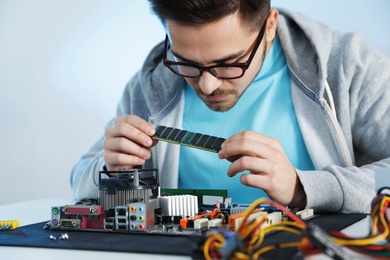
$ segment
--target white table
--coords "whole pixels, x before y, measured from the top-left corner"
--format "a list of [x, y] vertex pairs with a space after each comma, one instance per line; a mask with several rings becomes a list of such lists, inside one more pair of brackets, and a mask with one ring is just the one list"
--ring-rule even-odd
[[[184, 256], [164, 255], [146, 254], [132, 253], [92, 251], [88, 250], [51, 249], [47, 248], [21, 247], [11, 246], [0, 246], [0, 259], [9, 260], [32, 259], [36, 256], [43, 260], [48, 259], [52, 260], [87, 259], [113, 259], [118, 260], [127, 259], [138, 259], [142, 260], [147, 259], [164, 259], [168, 260], [191, 259], [190, 257]], [[20, 226], [32, 224], [44, 221], [50, 219], [50, 212], [51, 206], [61, 206], [75, 203], [71, 200], [49, 199], [41, 199], [39, 200], [35, 200], [11, 204], [5, 205], [0, 205], [0, 220], [19, 220]], [[367, 235], [369, 230], [369, 217], [360, 221], [342, 231], [354, 237], [359, 237]], [[327, 260], [331, 259], [324, 255], [314, 255], [306, 258], [310, 260]], [[368, 259], [363, 257], [360, 259]], [[359, 259], [358, 257], [353, 259]]]

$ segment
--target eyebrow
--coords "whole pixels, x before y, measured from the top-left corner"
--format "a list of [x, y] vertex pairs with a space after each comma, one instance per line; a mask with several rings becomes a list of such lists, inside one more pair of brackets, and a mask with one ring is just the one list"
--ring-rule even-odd
[[[237, 59], [246, 54], [246, 52], [245, 50], [241, 50], [237, 52], [229, 55], [220, 59], [214, 60], [209, 63], [213, 63], [218, 64], [225, 63], [229, 60], [236, 59]], [[186, 62], [194, 64], [200, 65], [202, 65], [197, 62], [190, 60], [184, 57], [172, 50], [172, 46], [170, 49], [173, 55], [178, 58]]]

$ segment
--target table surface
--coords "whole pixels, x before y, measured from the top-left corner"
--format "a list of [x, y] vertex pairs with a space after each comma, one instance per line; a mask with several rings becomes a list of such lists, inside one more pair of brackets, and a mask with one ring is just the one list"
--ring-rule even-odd
[[[26, 247], [4, 246], [0, 246], [0, 259], [14, 260], [28, 258], [32, 255], [39, 255], [40, 259], [45, 259], [68, 260], [72, 258], [75, 259], [104, 259], [108, 258], [117, 260], [128, 259], [147, 259], [156, 258], [156, 255], [150, 254], [129, 253], [115, 252], [109, 252], [82, 250], [56, 249]], [[18, 220], [20, 225], [21, 226], [28, 225], [44, 221], [50, 219], [50, 210], [52, 206], [61, 205], [73, 204], [73, 201], [64, 199], [40, 199], [10, 204], [0, 205], [0, 220]], [[369, 216], [341, 231], [353, 237], [361, 237], [367, 235], [369, 228]], [[159, 254], [158, 259], [171, 259], [175, 260], [184, 259], [192, 259], [188, 256], [160, 255]], [[312, 260], [330, 260], [327, 256], [318, 254], [305, 258]]]

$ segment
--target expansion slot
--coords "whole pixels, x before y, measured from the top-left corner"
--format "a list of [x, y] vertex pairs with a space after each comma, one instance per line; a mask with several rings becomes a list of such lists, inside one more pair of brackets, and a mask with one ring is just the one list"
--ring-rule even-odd
[[170, 127], [163, 126], [159, 124], [156, 128], [156, 134], [151, 138], [155, 139], [182, 145], [200, 149], [212, 152], [218, 152], [221, 148], [221, 144], [226, 140], [223, 138], [197, 133], [195, 133]]
[[[266, 221], [262, 224], [262, 228], [263, 227], [271, 225], [281, 222], [282, 222], [282, 213], [277, 211], [276, 212], [268, 213], [267, 212], [256, 209], [248, 216], [247, 221], [251, 221], [260, 217], [264, 214], [267, 214], [266, 219]], [[240, 225], [243, 220], [243, 218], [244, 212], [243, 212], [228, 216], [228, 220], [229, 228], [236, 231]]]

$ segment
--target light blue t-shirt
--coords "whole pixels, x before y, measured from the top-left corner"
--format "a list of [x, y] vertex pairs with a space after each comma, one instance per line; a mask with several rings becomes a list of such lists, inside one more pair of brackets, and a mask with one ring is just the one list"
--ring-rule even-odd
[[[187, 83], [185, 90], [185, 103], [182, 129], [190, 131], [220, 137], [227, 138], [241, 131], [250, 130], [275, 138], [279, 141], [292, 164], [296, 168], [302, 170], [313, 170], [314, 168], [301, 134], [292, 101], [291, 88], [291, 79], [288, 69], [284, 52], [278, 38], [276, 38], [258, 74], [235, 105], [229, 110], [225, 112], [218, 112], [210, 110]], [[228, 196], [232, 199], [232, 203], [249, 204], [258, 198], [267, 197], [266, 193], [260, 189], [245, 186], [239, 180], [239, 176], [245, 172], [238, 174], [232, 178], [227, 176], [227, 171], [231, 163], [224, 159], [219, 159], [217, 154], [184, 146], [180, 146], [179, 175], [179, 189], [228, 189]]]

